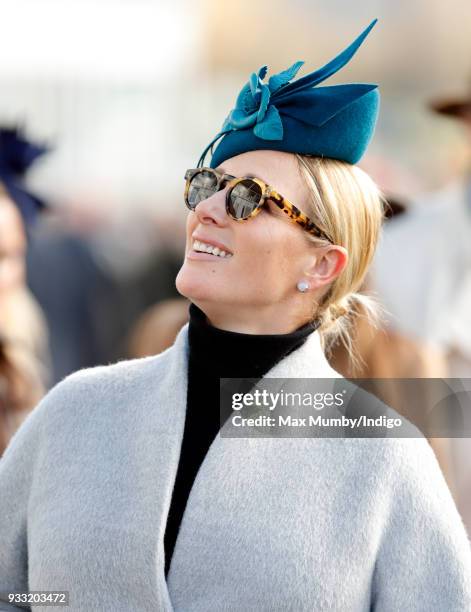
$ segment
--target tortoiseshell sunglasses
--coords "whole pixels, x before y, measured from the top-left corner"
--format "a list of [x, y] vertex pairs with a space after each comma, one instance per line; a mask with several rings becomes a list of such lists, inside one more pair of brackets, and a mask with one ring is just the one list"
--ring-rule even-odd
[[184, 195], [185, 204], [193, 212], [197, 205], [223, 188], [228, 183], [228, 189], [226, 195], [226, 210], [229, 216], [237, 221], [242, 221], [256, 216], [269, 199], [273, 201], [291, 220], [316, 237], [332, 242], [330, 238], [300, 210], [263, 181], [254, 177], [242, 177], [238, 178], [228, 174], [223, 174], [211, 168], [203, 167], [187, 170], [185, 174], [186, 183]]

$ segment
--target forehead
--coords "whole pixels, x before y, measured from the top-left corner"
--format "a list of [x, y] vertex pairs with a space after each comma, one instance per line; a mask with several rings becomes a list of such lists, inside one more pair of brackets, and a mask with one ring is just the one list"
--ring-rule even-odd
[[262, 150], [248, 152], [225, 160], [216, 170], [227, 173], [237, 177], [250, 175], [261, 179], [289, 200], [301, 207], [308, 195], [308, 188], [299, 171], [297, 161], [294, 154], [268, 150]]

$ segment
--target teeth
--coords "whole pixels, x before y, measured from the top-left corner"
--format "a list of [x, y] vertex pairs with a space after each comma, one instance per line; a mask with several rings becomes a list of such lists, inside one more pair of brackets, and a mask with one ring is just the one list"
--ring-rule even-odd
[[232, 257], [233, 256], [229, 253], [216, 247], [210, 245], [197, 240], [195, 240], [194, 243], [193, 248], [195, 251], [204, 252], [218, 256], [224, 258]]

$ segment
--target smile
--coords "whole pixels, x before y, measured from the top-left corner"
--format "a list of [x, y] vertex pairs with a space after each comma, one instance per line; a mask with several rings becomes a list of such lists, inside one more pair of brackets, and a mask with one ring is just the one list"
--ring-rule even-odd
[[232, 257], [232, 254], [212, 245], [203, 242], [196, 239], [193, 244], [193, 252], [205, 253], [213, 255], [222, 258], [228, 258]]

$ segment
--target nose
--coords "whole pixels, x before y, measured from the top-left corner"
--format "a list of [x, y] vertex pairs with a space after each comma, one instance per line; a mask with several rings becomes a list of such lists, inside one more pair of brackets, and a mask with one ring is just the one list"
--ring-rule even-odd
[[227, 225], [229, 219], [225, 207], [225, 190], [221, 190], [208, 198], [199, 202], [194, 211], [200, 223], [208, 225], [215, 224], [213, 225], [223, 226]]

